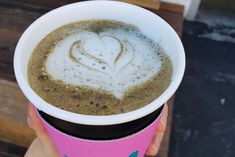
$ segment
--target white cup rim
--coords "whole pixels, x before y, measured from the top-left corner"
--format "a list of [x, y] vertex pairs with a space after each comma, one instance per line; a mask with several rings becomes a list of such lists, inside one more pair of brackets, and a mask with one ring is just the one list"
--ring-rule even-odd
[[[153, 13], [147, 10], [137, 6], [121, 2], [111, 1], [88, 1], [84, 2], [80, 2], [67, 5], [61, 7], [51, 11], [41, 17], [31, 24], [26, 30], [21, 37], [17, 45], [15, 50], [14, 61], [14, 68], [16, 79], [20, 87], [24, 94], [28, 99], [31, 102], [40, 110], [50, 115], [58, 118], [63, 120], [75, 123], [89, 125], [110, 125], [123, 123], [135, 120], [145, 116], [151, 113], [156, 110], [164, 104], [175, 92], [180, 84], [181, 80], [182, 80], [185, 68], [185, 54], [183, 46], [177, 34], [170, 25], [161, 18]], [[157, 19], [162, 23], [164, 23], [169, 31], [169, 33], [173, 34], [173, 38], [177, 43], [178, 48], [180, 53], [178, 54], [180, 59], [181, 59], [179, 63], [179, 68], [177, 69], [175, 78], [161, 96], [159, 97], [149, 104], [139, 109], [125, 113], [113, 115], [100, 116], [96, 115], [85, 115], [74, 113], [60, 109], [46, 102], [35, 93], [24, 78], [23, 73], [20, 67], [21, 60], [22, 56], [23, 44], [28, 37], [32, 30], [33, 26], [40, 24], [41, 21], [48, 16], [61, 11], [65, 8], [72, 8], [78, 6], [85, 5], [83, 6], [96, 4], [100, 3], [108, 5], [124, 6], [141, 10], [144, 12], [148, 12], [148, 14], [154, 14]]]

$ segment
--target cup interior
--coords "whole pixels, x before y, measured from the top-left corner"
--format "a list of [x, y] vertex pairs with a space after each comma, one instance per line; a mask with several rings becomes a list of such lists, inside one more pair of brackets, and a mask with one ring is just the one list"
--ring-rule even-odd
[[[120, 2], [108, 1], [89, 1], [85, 2], [82, 2], [70, 4], [59, 8], [49, 12], [38, 19], [30, 25], [20, 38], [15, 51], [14, 62], [14, 67], [16, 78], [21, 89], [28, 99], [40, 110], [48, 114], [63, 120], [75, 123], [91, 125], [106, 125], [123, 123], [137, 119], [149, 114], [156, 110], [172, 96], [178, 87], [182, 79], [185, 67], [185, 56], [182, 44], [177, 34], [165, 21], [155, 14], [138, 6]], [[151, 103], [139, 109], [126, 113], [114, 115], [101, 116], [83, 115], [62, 110], [46, 102], [37, 95], [31, 88], [28, 83], [27, 74], [27, 68], [29, 59], [34, 49], [37, 45], [47, 34], [60, 27], [67, 24], [83, 20], [90, 20], [93, 19], [106, 19], [115, 20], [135, 25], [145, 34], [160, 44], [172, 60], [173, 68], [172, 82], [162, 95]]]

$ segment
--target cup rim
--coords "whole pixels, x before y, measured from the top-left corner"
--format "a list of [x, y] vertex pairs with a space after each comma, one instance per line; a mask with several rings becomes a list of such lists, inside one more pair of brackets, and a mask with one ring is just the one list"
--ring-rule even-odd
[[[57, 118], [76, 123], [88, 125], [110, 125], [123, 123], [138, 119], [151, 113], [156, 110], [166, 102], [175, 92], [180, 84], [183, 77], [185, 66], [185, 54], [183, 46], [180, 39], [177, 34], [172, 27], [159, 16], [143, 8], [130, 4], [122, 2], [112, 1], [87, 1], [85, 2], [78, 2], [66, 5], [53, 10], [47, 13], [39, 18], [30, 25], [25, 31], [19, 40], [15, 50], [14, 59], [14, 70], [17, 81], [20, 87], [24, 94], [28, 99], [31, 102], [40, 110]], [[85, 115], [71, 112], [63, 110], [52, 105], [48, 103], [38, 96], [29, 85], [26, 79], [24, 79], [24, 76], [20, 66], [22, 55], [23, 44], [29, 36], [32, 31], [33, 27], [37, 26], [39, 24], [46, 18], [56, 13], [64, 10], [69, 8], [80, 7], [88, 5], [92, 5], [101, 4], [101, 3], [107, 5], [115, 5], [121, 7], [128, 7], [140, 10], [157, 18], [159, 22], [164, 24], [167, 28], [169, 32], [173, 36], [173, 40], [177, 42], [178, 48], [180, 53], [178, 54], [180, 59], [179, 66], [175, 72], [175, 79], [171, 81], [171, 82], [167, 89], [157, 98], [150, 103], [141, 108], [125, 113], [118, 114], [112, 115], [106, 115], [102, 116], [98, 115]]]

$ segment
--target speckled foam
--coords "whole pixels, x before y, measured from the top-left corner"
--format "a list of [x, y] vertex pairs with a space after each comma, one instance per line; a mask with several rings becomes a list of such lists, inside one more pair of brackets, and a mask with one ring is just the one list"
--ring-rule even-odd
[[141, 84], [150, 79], [160, 71], [162, 62], [156, 48], [153, 44], [137, 31], [126, 31], [120, 27], [116, 29], [105, 29], [98, 33], [81, 29], [59, 41], [51, 51], [45, 63], [47, 73], [55, 80], [60, 80], [66, 84], [78, 86], [84, 85], [90, 87], [112, 93], [116, 97], [121, 99], [130, 88]]

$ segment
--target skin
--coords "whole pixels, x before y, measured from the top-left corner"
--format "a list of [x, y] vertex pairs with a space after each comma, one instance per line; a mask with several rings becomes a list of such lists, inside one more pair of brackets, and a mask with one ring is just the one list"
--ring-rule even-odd
[[[35, 132], [37, 137], [35, 139], [30, 146], [25, 155], [25, 157], [59, 157], [59, 154], [56, 149], [54, 145], [50, 139], [45, 129], [36, 115], [35, 110], [32, 104], [30, 103], [29, 102], [28, 109], [28, 115], [27, 120], [28, 124]], [[154, 136], [146, 152], [147, 155], [154, 156], [158, 153], [163, 137], [164, 133], [166, 129], [167, 120], [168, 112], [168, 107], [169, 106], [165, 105], [163, 110], [163, 114], [160, 120], [160, 123], [156, 129], [155, 135]]]

